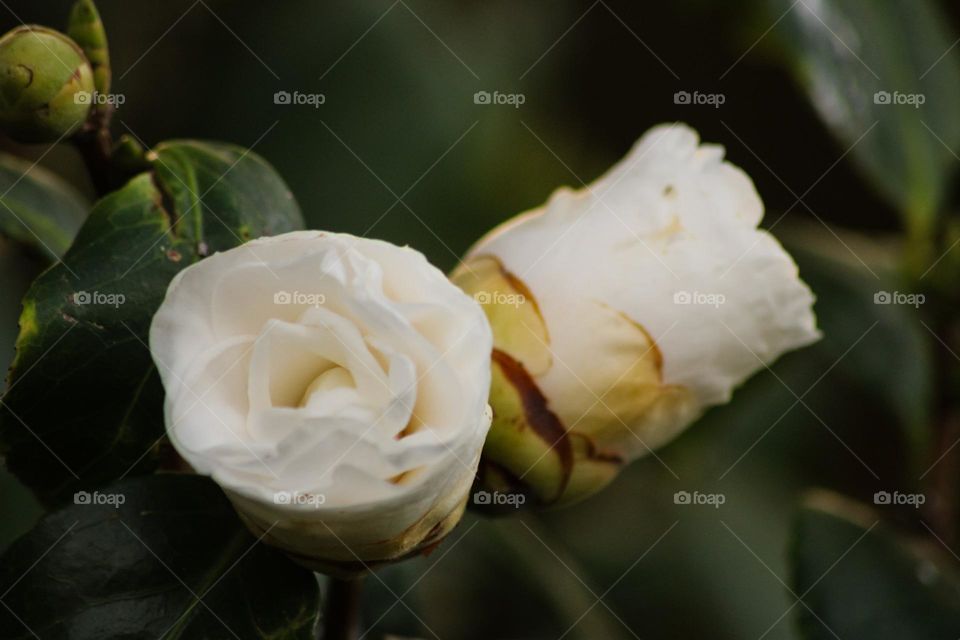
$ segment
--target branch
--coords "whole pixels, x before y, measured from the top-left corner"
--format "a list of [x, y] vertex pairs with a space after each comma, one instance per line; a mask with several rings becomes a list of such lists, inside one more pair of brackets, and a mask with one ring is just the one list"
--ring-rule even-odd
[[111, 165], [113, 146], [112, 136], [110, 132], [110, 123], [113, 111], [112, 105], [106, 104], [93, 110], [91, 116], [80, 131], [73, 138], [74, 143], [83, 158], [98, 196], [102, 196], [111, 191], [114, 185], [114, 178]]
[[344, 579], [328, 577], [328, 591], [324, 611], [322, 640], [356, 640], [359, 636], [361, 618], [360, 614], [361, 594], [363, 581], [363, 577]]

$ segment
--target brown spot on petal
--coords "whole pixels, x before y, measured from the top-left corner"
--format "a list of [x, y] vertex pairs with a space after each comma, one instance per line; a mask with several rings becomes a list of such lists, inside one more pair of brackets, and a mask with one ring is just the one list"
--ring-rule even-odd
[[[479, 255], [476, 260], [490, 260], [495, 264], [501, 275], [510, 285], [514, 290], [524, 296], [525, 301], [529, 301], [532, 309], [543, 324], [545, 334], [547, 330], [545, 322], [537, 300], [531, 291], [523, 281], [513, 273], [506, 269], [502, 262], [498, 257], [491, 255]], [[546, 344], [550, 344], [548, 333], [545, 337]]]
[[[419, 469], [412, 469], [400, 473], [388, 479], [388, 483], [389, 482], [396, 485], [401, 485], [405, 482], [413, 478], [418, 470]], [[396, 438], [399, 439], [399, 436]]]
[[[355, 577], [387, 565], [430, 552], [436, 548], [452, 530], [461, 517], [464, 503], [460, 503], [433, 525], [425, 537], [406, 552], [395, 555], [369, 557], [366, 550], [362, 548], [351, 552], [356, 559], [340, 560], [323, 555], [315, 556], [306, 551], [293, 549], [275, 536], [273, 528], [265, 528], [263, 524], [247, 516], [242, 510], [238, 510], [238, 515], [252, 533], [267, 543], [280, 549], [293, 561], [312, 570], [338, 577]], [[422, 518], [393, 539], [376, 542], [372, 546], [389, 547], [395, 545], [401, 549], [410, 535], [421, 525], [422, 521], [432, 513], [432, 509]], [[295, 527], [300, 526], [294, 521], [284, 523]]]
[[646, 343], [648, 343], [648, 349], [656, 369], [661, 379], [664, 360], [661, 350], [652, 335], [638, 322], [622, 311], [613, 308], [602, 302], [598, 302], [599, 305], [613, 312], [642, 334]]
[[420, 554], [424, 556], [428, 556], [442, 543], [445, 538], [444, 532], [448, 525], [447, 518], [436, 523], [428, 533], [421, 545], [420, 550]]
[[517, 392], [521, 400], [527, 425], [558, 455], [563, 475], [557, 495], [562, 495], [571, 474], [573, 465], [573, 451], [567, 430], [555, 413], [551, 412], [546, 398], [522, 364], [507, 354], [495, 348], [492, 354], [492, 358]]
[[585, 453], [584, 458], [591, 461], [619, 465], [623, 465], [625, 462], [624, 458], [618, 454], [599, 451], [591, 437], [586, 434], [574, 432], [570, 434], [570, 438], [578, 438], [582, 440], [585, 445]]

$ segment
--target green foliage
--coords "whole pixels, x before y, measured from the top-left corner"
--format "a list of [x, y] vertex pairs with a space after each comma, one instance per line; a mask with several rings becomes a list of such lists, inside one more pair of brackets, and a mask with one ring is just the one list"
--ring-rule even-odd
[[824, 361], [824, 367], [835, 367], [838, 375], [843, 375], [861, 388], [874, 406], [888, 412], [900, 429], [901, 442], [907, 445], [903, 459], [905, 471], [924, 463], [931, 441], [931, 421], [933, 396], [931, 335], [923, 326], [919, 308], [885, 302], [900, 286], [896, 277], [877, 263], [870, 271], [858, 262], [841, 258], [826, 247], [839, 245], [833, 237], [826, 237], [826, 230], [817, 225], [792, 236], [786, 245], [799, 264], [802, 276], [817, 294], [816, 313], [825, 335], [816, 352]]
[[[31, 281], [43, 267], [35, 257], [22, 250], [22, 247], [0, 235], [0, 370], [6, 371], [14, 353], [14, 344], [17, 334], [17, 321], [21, 300]], [[0, 473], [0, 506], [4, 514], [0, 521], [0, 549], [4, 549], [11, 540], [28, 530], [42, 513], [41, 508], [28, 490], [4, 469]]]
[[932, 0], [877, 2], [870, 0], [825, 0], [817, 3], [771, 0], [775, 15], [783, 15], [782, 41], [786, 46], [790, 63], [805, 88], [814, 107], [876, 189], [897, 206], [913, 229], [930, 231], [946, 195], [956, 160], [950, 149], [960, 144], [960, 55], [946, 21]]
[[0, 626], [4, 638], [70, 638], [74, 640], [102, 640], [106, 638], [167, 638], [171, 639], [232, 638], [310, 639], [318, 615], [319, 591], [314, 575], [256, 540], [240, 522], [228, 500], [211, 480], [194, 476], [161, 475], [121, 481], [44, 517], [34, 529], [14, 543], [0, 559], [0, 588], [6, 607], [0, 609]]
[[845, 640], [928, 640], [936, 638], [956, 638], [960, 633], [960, 583], [943, 557], [942, 549], [917, 545], [891, 531], [880, 522], [880, 516], [865, 508], [853, 505], [834, 495], [817, 494], [800, 512], [793, 533], [793, 591], [807, 606], [797, 605], [803, 637], [807, 640], [825, 640], [839, 637]]
[[58, 260], [66, 251], [87, 215], [88, 205], [77, 191], [57, 175], [39, 166], [35, 166], [8, 154], [0, 154], [0, 229], [0, 233], [28, 246], [50, 260]]
[[16, 356], [9, 377], [9, 389], [0, 408], [0, 440], [9, 470], [46, 501], [62, 500], [80, 488], [90, 488], [126, 474], [148, 472], [156, 466], [163, 432], [162, 390], [147, 344], [149, 324], [174, 274], [212, 252], [228, 249], [252, 238], [301, 228], [300, 210], [280, 177], [258, 156], [233, 146], [180, 140], [156, 147], [153, 171], [134, 178], [126, 186], [97, 203], [64, 259], [39, 277], [24, 298]]

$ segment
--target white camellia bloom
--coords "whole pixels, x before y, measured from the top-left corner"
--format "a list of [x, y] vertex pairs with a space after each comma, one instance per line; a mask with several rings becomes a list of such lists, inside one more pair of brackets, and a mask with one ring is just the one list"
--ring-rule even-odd
[[480, 466], [487, 487], [531, 492], [540, 504], [558, 504], [582, 498], [606, 484], [624, 464], [668, 442], [710, 406], [728, 401], [734, 388], [783, 353], [818, 339], [811, 290], [799, 279], [797, 266], [771, 234], [757, 228], [765, 210], [752, 182], [742, 170], [723, 160], [723, 147], [699, 143], [696, 132], [680, 124], [659, 126], [646, 133], [625, 158], [586, 189], [558, 189], [543, 207], [527, 212], [495, 229], [475, 245], [452, 279], [484, 305], [494, 330], [493, 425]]
[[207, 258], [176, 275], [153, 322], [149, 342], [166, 391], [165, 415], [168, 435], [179, 453], [198, 473], [209, 475], [223, 488], [250, 529], [310, 567], [344, 574], [422, 550], [440, 541], [461, 518], [491, 418], [488, 403], [492, 335], [481, 308], [416, 251], [383, 242], [324, 232], [296, 232], [257, 240]]

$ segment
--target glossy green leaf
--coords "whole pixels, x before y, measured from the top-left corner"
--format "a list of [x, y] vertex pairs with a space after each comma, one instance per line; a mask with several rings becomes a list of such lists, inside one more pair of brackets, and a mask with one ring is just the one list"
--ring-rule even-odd
[[28, 246], [51, 260], [56, 260], [66, 251], [87, 215], [88, 206], [83, 197], [59, 177], [40, 166], [35, 166], [10, 154], [0, 154], [0, 229], [0, 233]]
[[75, 503], [44, 517], [35, 528], [13, 543], [0, 560], [0, 588], [6, 607], [0, 608], [0, 635], [5, 638], [68, 638], [72, 640], [237, 638], [308, 639], [318, 616], [319, 590], [314, 575], [254, 538], [241, 523], [227, 499], [211, 480], [198, 476], [160, 475], [126, 480], [79, 498]]
[[148, 471], [156, 466], [163, 432], [162, 389], [147, 346], [148, 328], [174, 274], [212, 252], [228, 249], [252, 238], [301, 228], [300, 211], [283, 181], [262, 159], [239, 148], [189, 141], [165, 143], [155, 150], [154, 171], [140, 175], [96, 205], [63, 261], [39, 276], [24, 299], [16, 354], [0, 414], [0, 440], [9, 470], [47, 502], [62, 499], [80, 488], [94, 487], [125, 474]]
[[877, 2], [873, 0], [827, 0], [815, 1], [771, 0], [774, 16], [784, 16], [777, 31], [786, 45], [789, 59], [817, 111], [863, 171], [872, 184], [920, 228], [929, 228], [946, 192], [957, 159], [947, 147], [957, 151], [960, 138], [960, 49], [953, 46], [956, 36], [933, 0]]
[[930, 545], [920, 546], [898, 536], [886, 528], [872, 511], [849, 503], [833, 495], [819, 494], [801, 510], [795, 526], [792, 553], [793, 589], [810, 609], [798, 604], [801, 632], [806, 640], [921, 640], [960, 638], [960, 585], [943, 560], [943, 550]]

